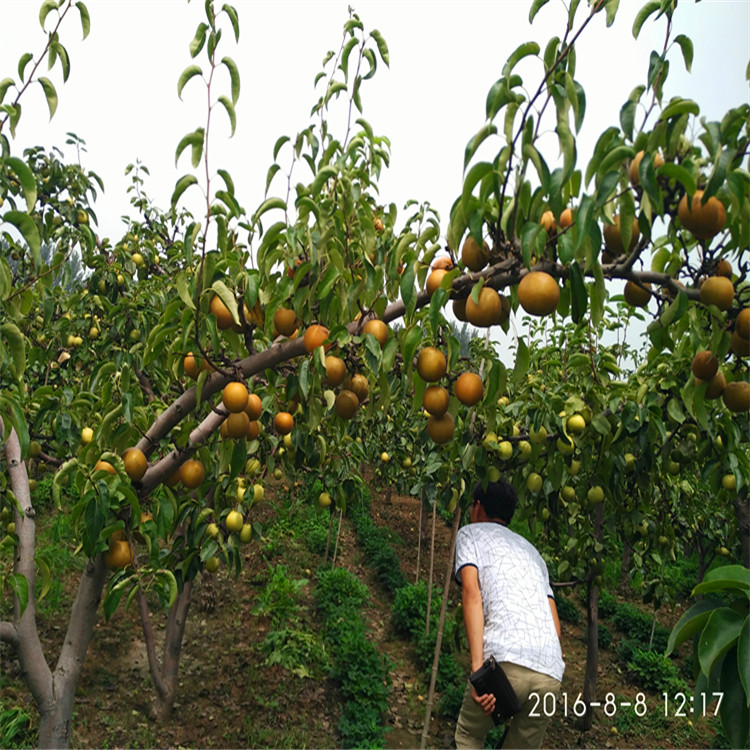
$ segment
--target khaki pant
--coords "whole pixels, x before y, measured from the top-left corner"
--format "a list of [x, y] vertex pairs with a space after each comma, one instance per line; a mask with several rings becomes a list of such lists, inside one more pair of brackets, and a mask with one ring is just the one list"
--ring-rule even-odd
[[[507, 731], [502, 746], [503, 750], [514, 750], [530, 748], [540, 748], [544, 733], [551, 717], [544, 714], [544, 693], [551, 693], [559, 697], [561, 683], [552, 677], [512, 663], [504, 662], [501, 665], [517, 696], [522, 708], [509, 722]], [[455, 735], [456, 747], [460, 750], [482, 750], [486, 736], [495, 724], [490, 716], [484, 715], [481, 708], [472, 698], [472, 685], [468, 682], [457, 723]], [[539, 697], [531, 696], [531, 693], [537, 693]], [[537, 715], [530, 716], [530, 711]]]

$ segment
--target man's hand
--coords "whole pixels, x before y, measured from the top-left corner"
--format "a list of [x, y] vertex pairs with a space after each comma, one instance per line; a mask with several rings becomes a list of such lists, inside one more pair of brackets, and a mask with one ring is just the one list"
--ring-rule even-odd
[[488, 693], [481, 696], [477, 695], [476, 689], [472, 687], [472, 698], [480, 707], [485, 715], [490, 715], [494, 710], [496, 702], [496, 698], [492, 693]]

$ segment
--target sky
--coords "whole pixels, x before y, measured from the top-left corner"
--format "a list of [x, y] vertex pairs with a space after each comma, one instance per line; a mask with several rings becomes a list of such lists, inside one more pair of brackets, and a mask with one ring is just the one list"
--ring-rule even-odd
[[[312, 86], [326, 52], [339, 47], [349, 4], [358, 13], [367, 30], [379, 29], [389, 46], [390, 68], [380, 65], [377, 75], [362, 88], [363, 114], [375, 131], [391, 140], [392, 160], [380, 183], [382, 203], [394, 202], [400, 211], [408, 199], [428, 201], [441, 215], [441, 230], [446, 231], [450, 207], [461, 190], [464, 146], [485, 121], [484, 103], [488, 89], [499, 78], [507, 56], [521, 43], [535, 39], [543, 49], [550, 36], [562, 34], [565, 10], [561, 0], [551, 0], [529, 25], [530, 0], [471, 1], [377, 0], [311, 2], [235, 0], [240, 20], [239, 45], [226, 27], [219, 54], [231, 56], [239, 67], [241, 82], [236, 134], [230, 139], [226, 116], [217, 111], [210, 154], [213, 166], [231, 171], [240, 203], [250, 212], [262, 202], [274, 143], [281, 134], [293, 136], [310, 123], [309, 113], [319, 94]], [[187, 48], [198, 24], [205, 19], [201, 0], [86, 0], [91, 19], [91, 35], [83, 41], [77, 14], [71, 13], [60, 34], [71, 61], [70, 79], [63, 85], [58, 67], [48, 74], [58, 88], [59, 107], [52, 121], [39, 87], [25, 94], [23, 115], [12, 147], [64, 145], [65, 132], [74, 132], [87, 143], [82, 163], [102, 176], [106, 189], [95, 205], [101, 233], [115, 238], [121, 230], [120, 216], [129, 211], [125, 165], [140, 160], [152, 172], [145, 188], [156, 204], [166, 209], [176, 180], [191, 169], [187, 151], [175, 168], [175, 149], [182, 136], [205, 122], [205, 91], [196, 79], [187, 84], [180, 101], [176, 84], [181, 71], [194, 62]], [[749, 101], [745, 71], [750, 55], [750, 0], [680, 0], [673, 33], [691, 36], [695, 50], [692, 74], [686, 74], [679, 49], [673, 48], [666, 97], [678, 95], [695, 99], [708, 119], [719, 119], [726, 109]], [[663, 49], [665, 20], [647, 21], [637, 42], [631, 32], [633, 19], [646, 0], [622, 0], [614, 26], [607, 30], [601, 13], [579, 40], [577, 77], [587, 92], [587, 113], [579, 144], [579, 167], [583, 166], [601, 130], [618, 122], [618, 112], [633, 87], [645, 81], [649, 52]], [[38, 22], [39, 1], [0, 0], [0, 78], [17, 76], [17, 61], [24, 51], [38, 55], [46, 40]], [[532, 60], [519, 70], [530, 89], [537, 86], [541, 64]], [[556, 137], [551, 133], [547, 142], [549, 163], [557, 156]], [[228, 94], [228, 80], [219, 78], [219, 91]], [[270, 192], [283, 195], [285, 189], [279, 181]]]

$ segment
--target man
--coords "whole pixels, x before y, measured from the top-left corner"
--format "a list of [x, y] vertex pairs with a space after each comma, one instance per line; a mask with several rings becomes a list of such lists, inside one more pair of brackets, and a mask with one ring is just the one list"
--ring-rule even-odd
[[[476, 671], [490, 655], [501, 665], [514, 689], [522, 708], [510, 721], [502, 744], [503, 748], [539, 748], [550, 717], [545, 715], [543, 708], [545, 693], [559, 694], [564, 667], [560, 642], [561, 633], [559, 620], [545, 562], [532, 544], [508, 528], [518, 501], [516, 490], [506, 481], [501, 479], [483, 488], [481, 483], [475, 484], [470, 512], [471, 523], [459, 530], [456, 543], [456, 579], [462, 590], [463, 612], [471, 659], [471, 671]], [[495, 702], [493, 694], [479, 695], [468, 683], [455, 732], [456, 748], [483, 748], [487, 733], [494, 726], [491, 716]]]

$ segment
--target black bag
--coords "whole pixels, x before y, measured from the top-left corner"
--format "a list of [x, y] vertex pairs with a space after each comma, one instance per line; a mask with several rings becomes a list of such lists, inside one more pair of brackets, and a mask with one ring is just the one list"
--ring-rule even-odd
[[469, 678], [478, 695], [492, 693], [496, 699], [495, 707], [492, 714], [493, 721], [496, 725], [505, 723], [515, 714], [521, 710], [521, 705], [510, 682], [501, 667], [491, 655], [478, 670], [471, 674]]

